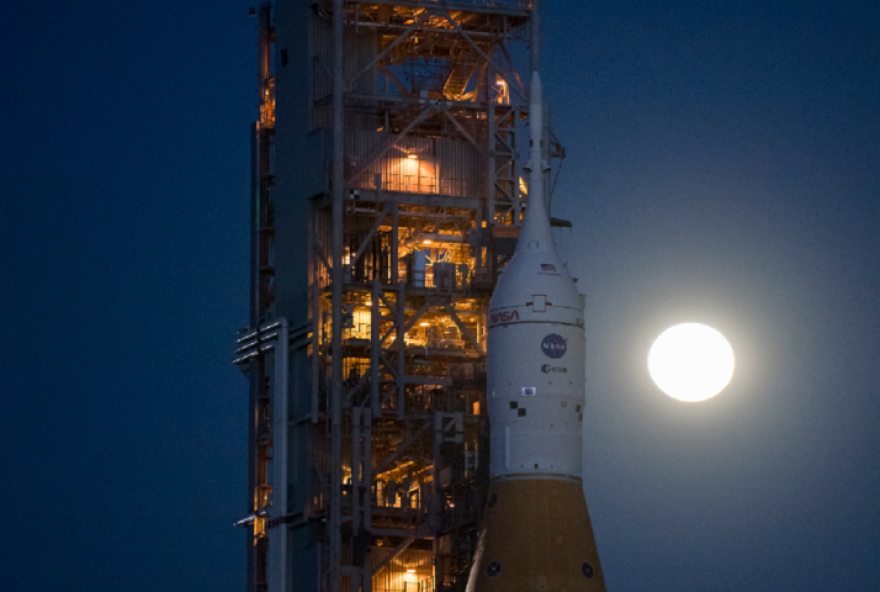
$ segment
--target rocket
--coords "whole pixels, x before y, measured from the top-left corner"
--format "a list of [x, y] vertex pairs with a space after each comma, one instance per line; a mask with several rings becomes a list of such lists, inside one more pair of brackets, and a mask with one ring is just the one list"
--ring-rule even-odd
[[490, 302], [488, 317], [488, 407], [490, 430], [490, 482], [488, 496], [466, 592], [605, 592], [605, 585], [582, 486], [582, 435], [585, 394], [584, 303], [574, 281], [555, 248], [543, 195], [544, 175], [549, 168], [542, 160], [542, 90], [537, 70], [531, 76], [530, 109], [530, 195], [515, 254], [502, 273]]

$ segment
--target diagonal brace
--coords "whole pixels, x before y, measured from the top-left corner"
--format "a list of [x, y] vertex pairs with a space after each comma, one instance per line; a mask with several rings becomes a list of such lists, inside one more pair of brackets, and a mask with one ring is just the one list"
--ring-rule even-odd
[[444, 104], [443, 112], [448, 119], [452, 122], [462, 135], [474, 145], [483, 156], [487, 156], [486, 153], [485, 148], [478, 143], [464, 127], [448, 110]]
[[435, 109], [432, 105], [421, 111], [419, 115], [412, 121], [398, 134], [391, 141], [387, 143], [379, 153], [371, 159], [359, 170], [355, 173], [345, 182], [348, 186], [355, 179], [364, 173], [374, 164], [382, 158], [385, 154], [399, 143], [413, 128], [424, 120], [429, 116], [434, 113]]
[[449, 14], [448, 11], [444, 11], [442, 15], [471, 46], [481, 57], [484, 60], [486, 65], [493, 70], [506, 82], [520, 94], [522, 98], [526, 98], [516, 86], [510, 84], [510, 80], [508, 80], [508, 76], [497, 67], [488, 56], [472, 39]]
[[387, 47], [368, 64], [364, 67], [346, 83], [346, 91], [350, 91], [353, 83], [359, 78], [366, 73], [382, 60], [400, 43], [410, 36], [415, 29], [431, 15], [431, 11], [425, 11], [399, 36]]
[[485, 355], [485, 351], [479, 342], [470, 330], [463, 323], [453, 307], [445, 303], [444, 308], [465, 337], [474, 347], [480, 355]]
[[372, 572], [372, 577], [374, 577], [389, 566], [393, 560], [397, 558], [401, 554], [414, 542], [415, 538], [406, 538], [397, 547], [374, 568]]
[[415, 442], [426, 434], [430, 430], [431, 424], [427, 422], [424, 426], [414, 433], [405, 441], [399, 445], [391, 455], [375, 468], [374, 475], [379, 475], [391, 466], [393, 462]]
[[387, 215], [390, 213], [391, 206], [391, 202], [386, 202], [385, 206], [369, 232], [359, 247], [357, 252], [351, 260], [350, 265], [353, 268], [354, 266], [363, 254]]

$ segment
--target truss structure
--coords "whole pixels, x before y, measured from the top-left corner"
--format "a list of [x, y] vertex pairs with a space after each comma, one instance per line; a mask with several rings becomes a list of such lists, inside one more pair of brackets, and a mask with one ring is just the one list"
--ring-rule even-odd
[[[319, 0], [311, 4], [281, 0], [258, 7], [260, 120], [253, 128], [251, 324], [238, 340], [236, 361], [250, 378], [249, 516], [240, 523], [248, 528], [248, 591], [463, 592], [473, 555], [488, 476], [485, 345], [487, 305], [498, 275], [514, 249], [528, 188], [520, 156], [528, 120], [526, 44], [531, 40], [531, 62], [536, 62], [538, 23], [535, 4], [528, 0], [383, 0], [379, 1]], [[558, 145], [546, 158], [564, 156]]]

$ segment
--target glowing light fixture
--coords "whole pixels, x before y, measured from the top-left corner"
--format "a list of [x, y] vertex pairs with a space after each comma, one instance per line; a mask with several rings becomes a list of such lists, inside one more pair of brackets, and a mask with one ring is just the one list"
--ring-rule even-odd
[[429, 326], [429, 323], [427, 322], [419, 322], [420, 326], [424, 327]]
[[407, 157], [409, 159], [418, 159], [418, 155], [414, 153], [410, 153]]

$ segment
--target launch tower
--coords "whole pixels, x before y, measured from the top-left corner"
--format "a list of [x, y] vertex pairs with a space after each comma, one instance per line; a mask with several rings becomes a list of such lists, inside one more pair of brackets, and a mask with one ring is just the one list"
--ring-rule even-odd
[[[538, 62], [539, 21], [536, 2], [528, 0], [316, 0], [278, 0], [258, 6], [260, 119], [253, 125], [251, 306], [249, 326], [238, 338], [235, 360], [250, 379], [248, 515], [239, 522], [248, 529], [247, 592], [450, 592], [464, 590], [473, 558], [488, 479], [488, 434], [486, 420], [486, 352], [488, 303], [500, 271], [513, 254], [528, 193], [521, 154], [528, 145], [528, 74]], [[563, 155], [547, 128], [546, 162]]]

